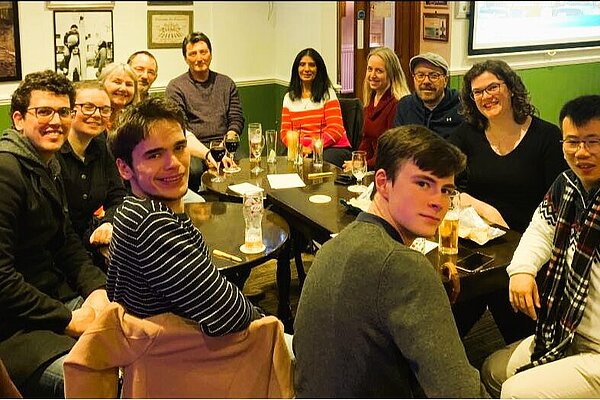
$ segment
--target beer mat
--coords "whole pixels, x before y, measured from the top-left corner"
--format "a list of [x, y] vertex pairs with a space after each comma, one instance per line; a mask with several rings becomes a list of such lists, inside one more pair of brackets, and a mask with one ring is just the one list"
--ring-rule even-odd
[[270, 187], [273, 189], [279, 189], [290, 188], [303, 187], [306, 185], [297, 173], [291, 173], [289, 174], [273, 174], [267, 175]]
[[414, 240], [410, 247], [412, 249], [421, 252], [422, 254], [426, 254], [438, 247], [438, 243], [436, 242], [431, 241], [421, 237], [419, 237], [415, 239]]
[[254, 193], [259, 191], [263, 191], [263, 188], [260, 187], [249, 183], [248, 182], [244, 182], [244, 183], [233, 185], [229, 185], [228, 187], [230, 190], [234, 192], [242, 195], [250, 193]]
[[266, 247], [263, 243], [261, 247], [255, 249], [249, 250], [244, 243], [239, 248], [241, 252], [245, 254], [255, 254], [262, 253], [266, 248]]
[[480, 217], [472, 206], [462, 208], [459, 218], [459, 237], [471, 240], [480, 245], [484, 244], [491, 240], [503, 235], [507, 232], [499, 228], [490, 226]]
[[313, 203], [321, 204], [330, 202], [331, 201], [331, 197], [326, 195], [313, 195], [309, 197], [309, 201]]

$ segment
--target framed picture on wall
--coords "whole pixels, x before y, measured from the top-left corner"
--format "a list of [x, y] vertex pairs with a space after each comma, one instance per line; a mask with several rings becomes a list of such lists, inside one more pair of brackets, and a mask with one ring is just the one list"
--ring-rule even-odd
[[45, 6], [49, 9], [57, 10], [64, 9], [73, 9], [77, 10], [86, 9], [113, 9], [115, 1], [47, 1]]
[[18, 1], [0, 1], [0, 81], [19, 81], [22, 77], [21, 64], [18, 16]]
[[443, 13], [423, 13], [423, 39], [428, 40], [432, 40], [448, 42], [449, 31], [448, 28], [449, 18], [449, 14]]
[[54, 11], [54, 35], [55, 57], [55, 70], [65, 75], [73, 81], [94, 80], [99, 76], [103, 68], [114, 60], [114, 51], [112, 11]]
[[183, 40], [188, 34], [192, 33], [193, 27], [193, 11], [167, 11], [147, 10], [147, 19], [148, 25], [147, 29], [148, 35], [147, 47], [150, 49], [165, 48], [180, 48]]
[[424, 8], [438, 8], [447, 9], [448, 7], [448, 1], [424, 1]]

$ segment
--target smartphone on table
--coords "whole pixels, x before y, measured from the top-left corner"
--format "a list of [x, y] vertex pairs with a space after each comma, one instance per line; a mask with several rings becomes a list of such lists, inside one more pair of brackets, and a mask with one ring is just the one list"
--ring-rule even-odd
[[456, 266], [460, 270], [466, 272], [475, 272], [479, 271], [483, 269], [491, 263], [494, 259], [494, 257], [478, 252], [476, 252], [469, 255], [458, 260]]

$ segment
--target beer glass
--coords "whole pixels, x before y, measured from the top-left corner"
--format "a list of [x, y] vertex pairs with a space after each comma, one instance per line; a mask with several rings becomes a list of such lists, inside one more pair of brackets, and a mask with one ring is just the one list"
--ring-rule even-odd
[[316, 167], [322, 167], [323, 163], [323, 143], [321, 135], [317, 136], [319, 137], [314, 138], [312, 143], [313, 147], [313, 166]]
[[262, 133], [262, 128], [260, 123], [250, 123], [248, 126], [248, 133], [251, 161], [253, 156], [257, 164], [251, 171], [255, 174], [265, 171], [260, 167], [260, 159], [261, 155], [264, 145], [264, 139]]
[[263, 243], [262, 232], [262, 217], [264, 212], [263, 203], [263, 195], [261, 190], [256, 192], [246, 193], [243, 196], [243, 213], [245, 224], [245, 237], [244, 244], [240, 249], [245, 253], [252, 254], [264, 251], [265, 247]]
[[297, 159], [297, 155], [299, 135], [298, 131], [292, 130], [287, 131], [287, 157], [288, 161], [292, 161], [295, 163]]
[[458, 235], [460, 207], [460, 193], [456, 191], [449, 196], [449, 205], [448, 210], [438, 229], [439, 243], [439, 252], [442, 254], [458, 254], [458, 241], [459, 233]]
[[271, 164], [272, 163], [276, 163], [277, 151], [277, 130], [266, 130], [265, 135], [266, 147], [267, 163]]

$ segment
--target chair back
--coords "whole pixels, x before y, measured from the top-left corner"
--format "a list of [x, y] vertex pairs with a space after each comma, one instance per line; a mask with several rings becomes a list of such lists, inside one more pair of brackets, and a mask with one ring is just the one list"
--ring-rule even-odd
[[204, 334], [196, 322], [168, 313], [143, 319], [127, 314], [120, 305], [114, 303], [107, 307], [79, 339], [64, 361], [65, 385], [66, 398], [113, 398], [118, 395], [117, 386], [119, 367], [123, 372], [122, 398], [293, 398], [293, 364], [283, 336], [283, 324], [273, 316], [264, 317], [251, 323], [249, 329], [223, 336], [211, 337]]
[[353, 150], [358, 150], [362, 138], [363, 122], [363, 106], [361, 100], [357, 98], [339, 98], [342, 117], [345, 130]]

